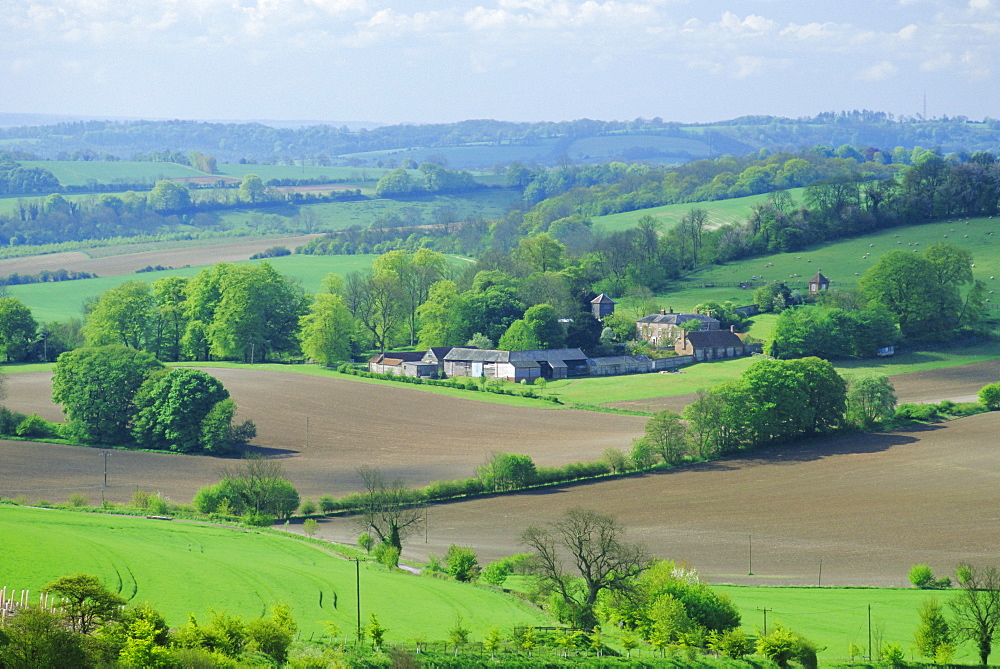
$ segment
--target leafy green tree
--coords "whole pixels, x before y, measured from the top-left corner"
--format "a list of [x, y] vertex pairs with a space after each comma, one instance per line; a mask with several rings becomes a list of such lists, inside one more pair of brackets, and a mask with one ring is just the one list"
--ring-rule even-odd
[[63, 410], [71, 419], [74, 430], [81, 439], [93, 443], [117, 444], [127, 441], [130, 436], [129, 429], [136, 412], [135, 395], [150, 373], [162, 368], [162, 364], [149, 354], [119, 345], [83, 348], [61, 354], [56, 362], [53, 380], [53, 401], [63, 405]]
[[473, 581], [478, 577], [480, 570], [477, 557], [473, 549], [469, 547], [464, 547], [452, 544], [449, 548], [446, 557], [447, 570], [449, 574], [457, 580], [462, 582]]
[[375, 542], [373, 538], [370, 534], [366, 532], [361, 532], [358, 537], [358, 545], [366, 551], [366, 553], [371, 553], [372, 548]]
[[246, 420], [238, 426], [232, 422], [236, 412], [236, 407], [233, 399], [229, 398], [220, 401], [213, 405], [202, 421], [200, 429], [200, 443], [206, 452], [218, 455], [227, 454], [245, 447], [257, 436], [256, 427], [252, 421]]
[[245, 458], [239, 465], [223, 468], [221, 481], [213, 486], [200, 489], [194, 500], [195, 507], [201, 513], [216, 513], [224, 505], [232, 514], [286, 518], [298, 509], [300, 502], [299, 494], [286, 476], [284, 469], [277, 461], [263, 458]]
[[252, 203], [264, 202], [268, 199], [266, 188], [261, 178], [257, 174], [248, 173], [242, 178], [239, 189], [239, 197], [241, 201]]
[[312, 360], [327, 366], [339, 361], [349, 360], [352, 353], [356, 324], [342, 295], [324, 292], [316, 295], [308, 313], [301, 317], [299, 337], [303, 352]]
[[483, 350], [493, 350], [493, 342], [482, 333], [476, 332], [472, 336], [466, 343], [465, 346], [476, 348]]
[[896, 250], [887, 253], [859, 279], [859, 289], [866, 299], [882, 305], [891, 312], [898, 322], [903, 336], [916, 339], [938, 337], [956, 326], [960, 302], [956, 299], [950, 299], [945, 293], [953, 293], [955, 289], [940, 283], [934, 264], [922, 255]]
[[527, 309], [524, 314], [523, 319], [533, 333], [535, 338], [539, 343], [541, 349], [556, 349], [565, 347], [566, 334], [553, 307], [547, 304], [537, 304]]
[[[561, 603], [568, 622], [579, 628], [592, 629], [597, 622], [594, 610], [599, 595], [603, 590], [624, 591], [632, 589], [636, 578], [648, 567], [650, 560], [644, 547], [624, 542], [624, 530], [613, 517], [582, 509], [569, 509], [562, 518], [543, 528], [528, 526], [521, 535], [521, 542], [533, 550], [533, 554], [526, 562], [526, 570], [537, 578], [542, 594], [554, 594]], [[567, 552], [576, 569], [573, 573], [567, 569], [560, 555]]]
[[420, 191], [421, 187], [405, 169], [399, 168], [386, 173], [377, 183], [375, 189], [376, 196], [389, 198], [410, 195]]
[[176, 368], [165, 372], [153, 375], [140, 388], [135, 397], [136, 412], [132, 429], [132, 433], [138, 444], [145, 448], [191, 453], [207, 450], [204, 440], [203, 423], [215, 406], [220, 402], [229, 398], [229, 393], [218, 379], [202, 371], [189, 368]]
[[533, 271], [545, 273], [544, 272], [562, 269], [564, 262], [565, 246], [546, 233], [542, 233], [532, 237], [525, 237], [519, 242], [516, 254], [519, 258], [530, 266]]
[[395, 250], [379, 256], [373, 263], [373, 268], [376, 275], [388, 272], [398, 277], [402, 305], [409, 328], [411, 345], [416, 342], [418, 308], [428, 300], [431, 287], [443, 277], [446, 264], [445, 255], [422, 247], [413, 253], [403, 250]]
[[686, 453], [687, 447], [687, 438], [686, 429], [679, 414], [670, 410], [665, 410], [656, 414], [648, 420], [645, 426], [645, 439], [653, 451], [660, 455], [665, 463], [674, 463], [680, 461]]
[[31, 351], [32, 344], [35, 343], [38, 326], [29, 308], [16, 298], [12, 297], [0, 297], [0, 348], [8, 362], [21, 362], [27, 359]]
[[924, 602], [918, 612], [920, 622], [915, 632], [915, 645], [920, 654], [933, 661], [944, 652], [953, 651], [955, 647], [950, 628], [942, 607], [936, 600], [932, 598]]
[[0, 665], [8, 669], [36, 669], [40, 667], [85, 667], [96, 666], [96, 660], [88, 650], [87, 637], [67, 628], [64, 618], [60, 613], [33, 606], [21, 610], [0, 625]]
[[148, 206], [156, 212], [169, 212], [178, 211], [189, 208], [192, 204], [189, 189], [172, 181], [162, 180], [157, 182], [147, 196]]
[[462, 299], [454, 282], [447, 280], [435, 282], [430, 288], [428, 298], [417, 308], [417, 315], [420, 325], [418, 337], [420, 348], [460, 345], [463, 341], [464, 326], [459, 317]]
[[[497, 342], [514, 321], [521, 318], [525, 308], [523, 303], [517, 297], [513, 288], [502, 283], [500, 284], [484, 284], [462, 294], [462, 299], [458, 307], [459, 320], [465, 327], [464, 337], [470, 337], [475, 333], [481, 333], [493, 342]], [[477, 279], [485, 272], [480, 272]]]
[[155, 345], [150, 348], [160, 360], [179, 361], [182, 355], [182, 342], [188, 321], [185, 310], [189, 280], [185, 277], [171, 276], [156, 280], [151, 286], [154, 312], [153, 325]]
[[757, 641], [757, 652], [773, 662], [783, 668], [788, 667], [790, 661], [795, 661], [808, 669], [813, 669], [817, 666], [816, 657], [817, 650], [815, 646], [799, 634], [782, 626], [780, 623], [776, 623], [773, 630], [769, 633], [760, 636]]
[[298, 347], [299, 320], [306, 310], [305, 298], [300, 288], [282, 276], [266, 261], [257, 265], [239, 265], [228, 268], [221, 277], [220, 296], [207, 332], [213, 354], [223, 358], [237, 358], [250, 361], [267, 360], [269, 355], [296, 351]]
[[110, 591], [96, 576], [80, 573], [62, 577], [44, 586], [42, 591], [56, 596], [62, 600], [61, 609], [72, 630], [86, 635], [104, 622], [118, 619], [126, 602], [121, 596]]
[[513, 322], [499, 339], [498, 344], [499, 350], [512, 351], [537, 350], [542, 348], [542, 342], [540, 342], [530, 324], [521, 318]]
[[603, 326], [590, 312], [580, 312], [574, 316], [567, 328], [565, 346], [569, 348], [579, 348], [587, 352], [592, 352], [602, 345], [601, 338]]
[[477, 474], [486, 489], [496, 491], [516, 490], [530, 485], [534, 480], [536, 473], [536, 467], [529, 455], [495, 452], [490, 454], [485, 464], [477, 469]]
[[372, 347], [383, 353], [389, 347], [394, 337], [394, 333], [404, 321], [405, 313], [402, 307], [403, 289], [399, 275], [391, 270], [384, 270], [378, 273], [351, 273], [346, 278], [345, 295], [349, 309], [362, 327], [370, 333]]
[[154, 303], [149, 284], [141, 281], [127, 281], [116, 287], [107, 290], [100, 296], [87, 316], [83, 331], [88, 346], [100, 346], [112, 344], [119, 344], [129, 347], [142, 350], [147, 348], [150, 342], [154, 311]]
[[991, 410], [995, 410], [1000, 409], [1000, 382], [986, 385], [981, 388], [978, 394], [979, 403]]
[[857, 377], [848, 377], [848, 388], [846, 398], [846, 418], [848, 422], [866, 431], [872, 428], [878, 423], [894, 416], [897, 400], [893, 386], [888, 376], [881, 374], [870, 374]]

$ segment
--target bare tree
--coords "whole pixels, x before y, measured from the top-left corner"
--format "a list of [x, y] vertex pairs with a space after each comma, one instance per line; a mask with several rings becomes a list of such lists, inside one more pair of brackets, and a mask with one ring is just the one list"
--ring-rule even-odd
[[961, 591], [949, 603], [955, 615], [955, 631], [958, 638], [972, 641], [978, 648], [981, 664], [985, 666], [992, 649], [993, 638], [1000, 622], [1000, 569], [993, 567], [976, 567], [964, 565], [955, 570]]
[[[597, 622], [593, 609], [601, 590], [626, 591], [632, 588], [635, 580], [652, 562], [645, 546], [623, 542], [624, 529], [613, 517], [602, 515], [592, 510], [569, 509], [563, 518], [552, 523], [546, 528], [530, 526], [522, 532], [521, 541], [535, 552], [525, 564], [528, 572], [538, 577], [543, 594], [556, 592], [567, 609], [564, 617], [580, 628], [591, 629]], [[564, 563], [564, 555], [574, 565], [569, 570]]]
[[357, 470], [365, 486], [365, 492], [360, 495], [360, 515], [358, 522], [364, 529], [373, 531], [380, 541], [400, 550], [402, 540], [420, 528], [423, 521], [423, 512], [413, 491], [407, 488], [401, 479], [388, 480], [380, 469], [368, 466], [363, 466]]

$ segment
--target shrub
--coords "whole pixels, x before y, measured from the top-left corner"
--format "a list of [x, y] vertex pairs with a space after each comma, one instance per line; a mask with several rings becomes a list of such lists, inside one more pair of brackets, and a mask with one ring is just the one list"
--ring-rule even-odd
[[317, 506], [315, 502], [310, 499], [305, 499], [300, 506], [299, 510], [301, 515], [310, 515], [315, 514], [317, 510]]
[[923, 589], [942, 589], [951, 587], [951, 579], [947, 577], [936, 579], [929, 565], [919, 564], [913, 566], [909, 573], [909, 581], [916, 587]]
[[56, 437], [60, 436], [58, 430], [50, 423], [36, 414], [31, 414], [23, 419], [16, 427], [15, 432], [17, 436], [27, 438], [35, 438]]
[[17, 412], [12, 411], [6, 407], [0, 406], [0, 435], [15, 436], [17, 428], [27, 417], [27, 415]]
[[377, 561], [391, 569], [398, 567], [398, 562], [400, 553], [399, 549], [387, 543], [383, 542], [375, 546], [371, 553]]
[[76, 507], [85, 507], [89, 505], [89, 499], [82, 494], [78, 493], [73, 493], [69, 498], [69, 502], [71, 506]]
[[978, 394], [979, 401], [982, 405], [991, 410], [996, 410], [1000, 409], [1000, 382], [986, 385], [981, 388]]
[[476, 554], [472, 548], [459, 546], [454, 544], [449, 547], [446, 559], [448, 573], [458, 581], [473, 581], [478, 577], [480, 570]]
[[328, 494], [320, 497], [319, 500], [319, 508], [324, 514], [334, 511], [338, 506], [337, 500]]
[[319, 524], [317, 520], [311, 518], [304, 521], [303, 528], [304, 531], [309, 537], [313, 537], [317, 532], [319, 528]]
[[896, 418], [926, 422], [936, 421], [939, 417], [937, 405], [925, 404], [918, 404], [906, 403], [898, 406], [896, 412]]

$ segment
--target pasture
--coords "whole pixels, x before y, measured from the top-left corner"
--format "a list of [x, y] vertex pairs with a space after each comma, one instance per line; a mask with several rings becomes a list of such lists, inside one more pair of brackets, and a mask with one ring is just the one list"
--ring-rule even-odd
[[[691, 274], [675, 284], [675, 288], [656, 297], [657, 305], [663, 308], [673, 307], [675, 311], [686, 311], [703, 302], [713, 300], [721, 302], [730, 300], [740, 306], [753, 301], [753, 289], [740, 289], [739, 282], [781, 281], [805, 293], [806, 282], [820, 270], [831, 282], [831, 288], [853, 288], [862, 274], [890, 250], [920, 251], [935, 242], [946, 242], [969, 251], [975, 264], [974, 278], [986, 282], [989, 291], [1000, 289], [1000, 217], [948, 221], [896, 228], [854, 238], [821, 244], [799, 252], [777, 254], [706, 267]], [[1000, 293], [989, 298], [993, 304], [1000, 303]], [[625, 299], [620, 306], [627, 307], [629, 303]]]
[[[31, 590], [35, 597], [41, 587], [61, 576], [82, 572], [96, 575], [131, 603], [151, 602], [173, 627], [184, 625], [190, 612], [204, 623], [212, 610], [250, 617], [262, 615], [271, 604], [288, 603], [304, 639], [323, 635], [325, 621], [334, 621], [345, 638], [354, 634], [357, 606], [355, 565], [332, 552], [337, 546], [322, 546], [270, 531], [254, 531], [198, 524], [0, 505], [0, 533], [5, 551], [0, 587]], [[415, 636], [442, 641], [458, 616], [479, 636], [493, 625], [507, 630], [517, 625], [551, 625], [545, 615], [512, 597], [489, 588], [389, 571], [374, 564], [361, 562], [359, 582], [362, 624], [368, 625], [370, 613], [375, 613], [393, 641], [412, 641]]]
[[[741, 223], [745, 221], [751, 212], [753, 205], [766, 202], [771, 194], [761, 194], [745, 197], [703, 202], [673, 204], [595, 217], [591, 218], [593, 226], [611, 232], [627, 229], [635, 226], [640, 218], [651, 215], [658, 223], [664, 231], [673, 227], [693, 209], [701, 209], [707, 212], [707, 229], [713, 229], [725, 225]], [[787, 191], [796, 200], [800, 200], [804, 189], [798, 188]]]
[[[277, 245], [280, 240], [273, 239], [251, 243], [237, 242], [214, 246], [200, 246], [187, 249], [152, 251], [142, 255], [140, 266], [179, 263], [190, 257], [189, 262], [222, 262], [229, 258], [241, 257], [241, 262], [252, 263], [269, 262], [281, 273], [299, 281], [307, 292], [317, 292], [321, 287], [321, 279], [331, 272], [343, 274], [371, 267], [373, 255], [319, 256], [292, 255], [262, 260], [248, 260], [253, 248]], [[178, 266], [174, 269], [136, 274], [128, 274], [54, 283], [28, 284], [8, 287], [9, 294], [18, 298], [31, 309], [35, 319], [41, 322], [64, 321], [73, 317], [81, 318], [81, 308], [85, 301], [97, 297], [107, 290], [130, 280], [151, 282], [166, 276], [194, 277], [203, 267], [198, 266]], [[136, 261], [126, 256], [117, 259], [109, 258], [93, 261], [94, 266], [117, 267], [131, 267]], [[78, 266], [87, 267], [92, 265], [81, 260]]]
[[192, 167], [176, 163], [160, 162], [114, 161], [48, 161], [18, 161], [25, 167], [36, 167], [48, 170], [56, 177], [63, 186], [79, 186], [94, 182], [106, 184], [121, 183], [131, 184], [146, 183], [151, 187], [159, 180], [168, 179], [205, 176], [205, 173]]
[[[757, 634], [763, 629], [763, 610], [767, 609], [767, 630], [773, 630], [776, 622], [801, 634], [825, 649], [818, 654], [821, 663], [851, 661], [847, 651], [852, 643], [862, 648], [867, 656], [868, 638], [868, 607], [871, 606], [872, 647], [877, 647], [881, 643], [898, 643], [904, 650], [907, 660], [922, 661], [914, 648], [914, 633], [919, 621], [917, 612], [925, 600], [935, 598], [942, 604], [956, 595], [951, 591], [936, 592], [911, 588], [842, 588], [808, 587], [791, 588], [771, 587], [716, 586], [714, 590], [728, 596], [739, 610], [744, 628], [748, 633]], [[979, 660], [970, 643], [960, 646], [953, 659], [958, 662], [973, 664]]]

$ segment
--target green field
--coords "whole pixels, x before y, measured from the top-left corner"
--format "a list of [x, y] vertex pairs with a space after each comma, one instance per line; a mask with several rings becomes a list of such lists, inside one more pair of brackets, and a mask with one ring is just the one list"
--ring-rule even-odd
[[188, 166], [175, 163], [119, 161], [112, 162], [96, 161], [20, 161], [23, 167], [37, 167], [51, 171], [63, 186], [85, 185], [93, 181], [108, 184], [118, 182], [132, 183], [141, 182], [153, 182], [164, 179], [206, 176], [205, 173]]
[[[897, 643], [904, 649], [907, 659], [921, 661], [913, 647], [914, 632], [919, 622], [917, 612], [923, 601], [935, 596], [942, 604], [954, 594], [946, 591], [935, 593], [917, 589], [865, 588], [813, 588], [713, 586], [714, 590], [728, 595], [740, 611], [744, 628], [755, 635], [763, 626], [763, 609], [767, 609], [767, 624], [770, 631], [775, 622], [779, 622], [825, 648], [819, 655], [821, 664], [848, 661], [848, 646], [852, 643], [867, 649], [868, 641], [868, 606], [871, 605], [871, 615], [873, 646], [881, 639], [886, 643]], [[962, 644], [954, 658], [956, 662], [975, 663], [978, 659], [970, 644]]]
[[[747, 219], [753, 205], [764, 202], [769, 198], [770, 193], [745, 197], [704, 202], [675, 204], [595, 217], [591, 218], [594, 228], [599, 227], [607, 231], [616, 231], [634, 227], [640, 218], [650, 215], [659, 222], [664, 230], [671, 228], [695, 207], [707, 211], [707, 228], [716, 228], [723, 225], [741, 223]], [[787, 191], [795, 201], [800, 201], [804, 190], [800, 188]]]
[[221, 164], [217, 166], [217, 175], [242, 179], [247, 174], [255, 174], [265, 181], [272, 179], [329, 179], [335, 181], [368, 182], [375, 183], [389, 170], [376, 168], [363, 167], [302, 166], [282, 165], [240, 164]]
[[[30, 308], [35, 319], [40, 322], [65, 321], [72, 317], [81, 317], [81, 308], [85, 300], [97, 297], [107, 290], [130, 280], [151, 282], [166, 276], [194, 277], [202, 267], [189, 267], [155, 272], [53, 283], [28, 284], [8, 287], [9, 293], [20, 300]], [[321, 287], [321, 279], [331, 272], [342, 274], [369, 268], [375, 255], [314, 256], [302, 255], [291, 255], [267, 260], [241, 261], [249, 263], [269, 262], [281, 273], [300, 281], [306, 292], [317, 292]]]
[[[189, 612], [204, 622], [212, 609], [249, 617], [261, 615], [270, 604], [289, 603], [303, 638], [322, 634], [322, 621], [334, 621], [346, 635], [354, 629], [357, 601], [355, 594], [355, 565], [323, 547], [270, 531], [251, 531], [198, 524], [0, 505], [0, 542], [4, 546], [0, 572], [0, 588], [32, 591], [34, 598], [42, 586], [63, 575], [82, 572], [97, 575], [132, 603], [150, 602], [163, 613], [171, 627], [185, 623]], [[362, 563], [360, 573], [362, 623], [367, 624], [370, 613], [375, 613], [393, 641], [411, 641], [416, 637], [442, 641], [459, 616], [473, 631], [473, 639], [481, 639], [484, 631], [494, 626], [509, 630], [516, 625], [551, 625], [545, 616], [514, 598], [488, 588], [388, 571], [374, 564]]]

